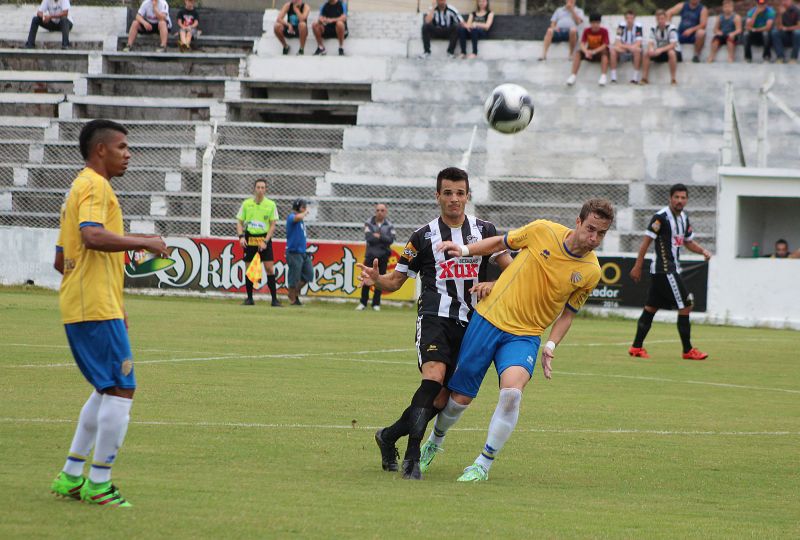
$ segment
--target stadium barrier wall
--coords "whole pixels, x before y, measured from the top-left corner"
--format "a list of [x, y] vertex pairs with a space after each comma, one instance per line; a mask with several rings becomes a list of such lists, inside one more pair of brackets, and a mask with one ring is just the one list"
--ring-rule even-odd
[[54, 289], [60, 287], [61, 275], [53, 269], [55, 246], [58, 236], [58, 229], [53, 229], [18, 227], [0, 227], [0, 285], [14, 285], [25, 284], [32, 280], [35, 285]]

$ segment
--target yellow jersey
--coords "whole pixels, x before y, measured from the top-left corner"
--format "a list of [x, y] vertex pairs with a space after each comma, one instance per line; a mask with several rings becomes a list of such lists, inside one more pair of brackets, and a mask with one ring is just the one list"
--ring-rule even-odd
[[72, 184], [62, 211], [58, 246], [63, 250], [64, 270], [59, 296], [62, 319], [65, 324], [89, 321], [98, 321], [124, 318], [122, 295], [124, 275], [124, 252], [103, 252], [86, 248], [82, 240], [81, 228], [90, 224], [97, 224], [118, 235], [123, 235], [123, 218], [117, 198], [108, 180], [87, 167], [80, 172]]
[[563, 225], [544, 220], [537, 220], [521, 228], [509, 232], [504, 239], [510, 249], [520, 251], [512, 263], [503, 271], [489, 295], [478, 304], [476, 309], [478, 313], [500, 330], [516, 335], [541, 335], [545, 330], [565, 308], [577, 312], [583, 305], [599, 281], [601, 273], [599, 262], [593, 251], [579, 258], [570, 253], [564, 242], [571, 230]]

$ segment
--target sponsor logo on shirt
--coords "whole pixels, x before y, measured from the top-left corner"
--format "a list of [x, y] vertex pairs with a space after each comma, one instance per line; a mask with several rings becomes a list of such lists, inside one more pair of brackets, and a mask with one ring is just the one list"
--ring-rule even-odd
[[455, 258], [439, 263], [440, 273], [438, 279], [465, 279], [478, 278], [478, 274], [480, 263], [478, 258]]
[[418, 253], [413, 244], [409, 242], [405, 247], [402, 253], [402, 255], [408, 259], [412, 259], [416, 257]]
[[656, 220], [651, 224], [651, 228], [653, 231], [653, 232], [657, 233], [660, 231], [661, 225], [660, 221]]
[[541, 252], [541, 256], [545, 258], [546, 260], [549, 258], [550, 254], [549, 250], [545, 249]]
[[681, 235], [677, 235], [673, 237], [673, 245], [677, 247], [679, 247], [683, 246], [684, 242], [684, 237]]

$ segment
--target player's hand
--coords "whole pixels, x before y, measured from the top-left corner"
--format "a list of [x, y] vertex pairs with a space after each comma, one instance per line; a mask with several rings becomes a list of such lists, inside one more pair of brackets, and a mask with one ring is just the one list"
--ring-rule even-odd
[[129, 328], [128, 315], [126, 310], [123, 310], [124, 318], [124, 325], [127, 331]]
[[168, 249], [164, 241], [161, 237], [152, 237], [147, 239], [146, 243], [144, 247], [146, 250], [159, 256], [165, 258], [169, 256], [167, 249]]
[[638, 284], [641, 279], [641, 267], [639, 266], [634, 265], [629, 274], [629, 275], [634, 282]]
[[480, 301], [488, 296], [492, 289], [495, 283], [494, 281], [490, 282], [482, 282], [475, 285], [468, 291], [472, 294], [477, 294], [477, 300]]
[[294, 35], [295, 33], [294, 28], [292, 25], [288, 25], [286, 28], [288, 34], [290, 35]]
[[47, 24], [51, 19], [50, 15], [44, 15], [43, 18], [42, 17], [44, 23]]
[[375, 259], [371, 268], [358, 262], [357, 266], [361, 271], [359, 278], [362, 284], [362, 287], [370, 287], [376, 284], [381, 272], [378, 267], [378, 260]]
[[151, 32], [153, 28], [152, 24], [151, 24], [148, 22], [144, 22], [143, 25], [145, 29], [147, 32]]
[[705, 261], [710, 261], [708, 260], [712, 257], [712, 253], [705, 249], [704, 249], [702, 253], [703, 257], [704, 257]]
[[461, 246], [451, 241], [444, 241], [436, 245], [436, 252], [443, 252], [447, 255], [452, 257], [456, 257], [461, 256]]
[[240, 245], [243, 249], [247, 247], [247, 241], [244, 237], [240, 237], [239, 240]]
[[544, 375], [546, 379], [550, 380], [552, 377], [552, 369], [551, 365], [554, 358], [554, 351], [551, 349], [546, 347], [542, 349], [541, 362]]

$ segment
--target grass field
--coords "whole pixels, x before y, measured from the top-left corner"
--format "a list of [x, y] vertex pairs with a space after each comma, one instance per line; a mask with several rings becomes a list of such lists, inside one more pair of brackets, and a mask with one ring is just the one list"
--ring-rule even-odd
[[525, 394], [518, 428], [492, 468], [489, 483], [465, 485], [453, 481], [480, 451], [497, 396], [496, 380], [491, 371], [477, 400], [448, 437], [445, 450], [423, 482], [409, 482], [382, 471], [372, 432], [395, 419], [419, 383], [413, 344], [414, 310], [388, 307], [380, 313], [354, 312], [351, 305], [313, 304], [298, 308], [241, 307], [238, 301], [221, 299], [127, 297], [139, 389], [126, 442], [114, 469], [115, 481], [135, 508], [109, 511], [51, 497], [48, 484], [64, 462], [78, 412], [91, 390], [71, 361], [53, 291], [0, 289], [0, 453], [0, 538], [194, 537], [213, 538], [324, 538], [717, 537], [796, 538], [800, 536], [800, 340], [798, 332], [702, 326], [692, 328], [695, 344], [712, 355], [706, 363], [681, 361], [676, 326], [655, 323], [647, 344], [653, 359], [632, 361], [625, 353], [635, 325], [633, 321], [580, 318], [556, 356], [553, 379], [545, 382], [538, 368]]

